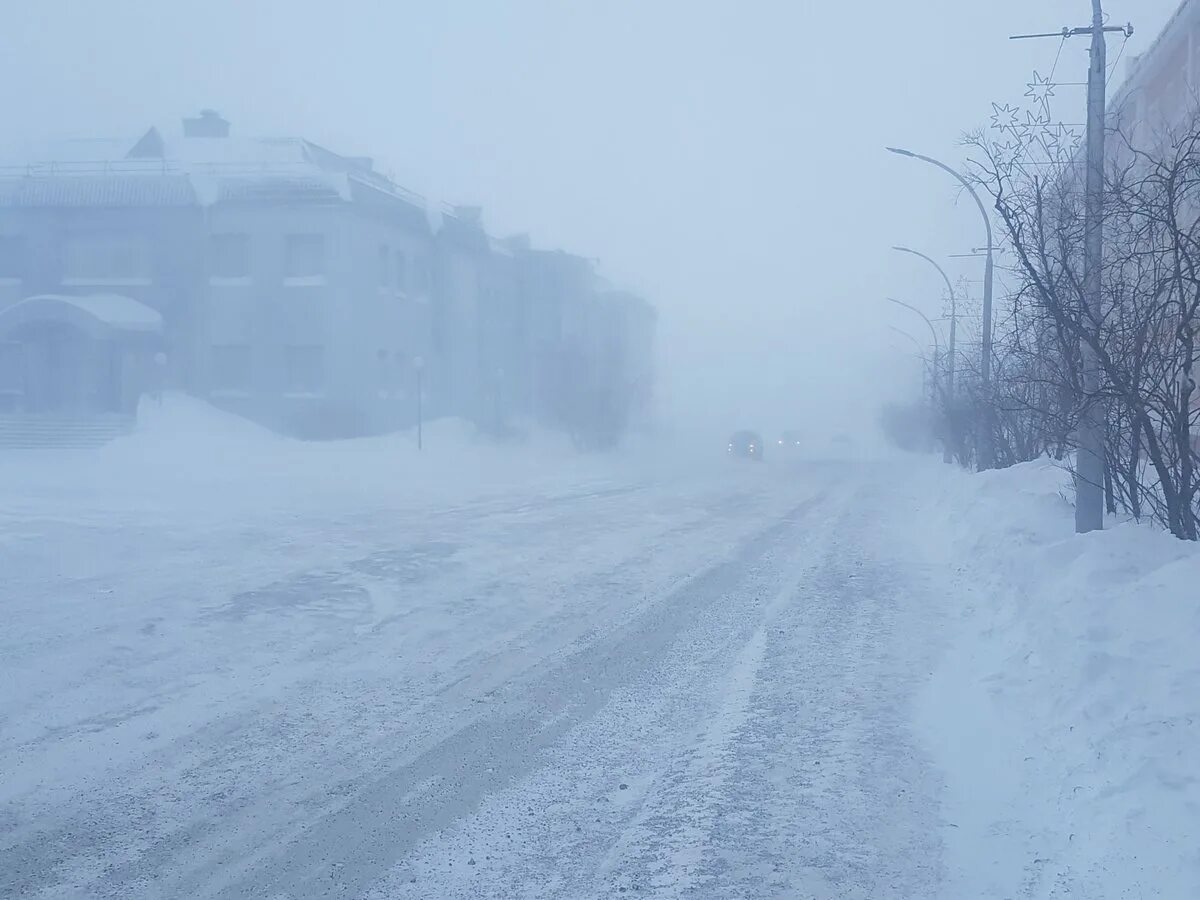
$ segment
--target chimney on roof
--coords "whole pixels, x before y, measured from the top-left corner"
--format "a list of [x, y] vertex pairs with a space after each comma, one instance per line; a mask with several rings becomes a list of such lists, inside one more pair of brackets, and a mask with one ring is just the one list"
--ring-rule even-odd
[[230, 133], [230, 123], [222, 117], [217, 111], [210, 109], [202, 109], [198, 117], [183, 118], [183, 128], [184, 136], [190, 138], [198, 137], [207, 138], [227, 138]]

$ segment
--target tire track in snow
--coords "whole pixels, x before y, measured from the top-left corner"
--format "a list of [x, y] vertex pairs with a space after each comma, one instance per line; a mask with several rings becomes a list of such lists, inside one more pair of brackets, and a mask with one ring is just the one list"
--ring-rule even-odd
[[710, 603], [658, 661], [609, 695], [600, 713], [556, 739], [539, 768], [483, 802], [477, 813], [442, 829], [417, 846], [370, 894], [370, 898], [583, 898], [642, 895], [658, 898], [904, 898], [932, 896], [939, 877], [940, 846], [935, 834], [936, 782], [909, 729], [908, 701], [925, 669], [924, 650], [912, 639], [927, 623], [924, 574], [891, 556], [879, 542], [904, 524], [884, 484], [835, 485], [834, 516], [823, 518], [830, 504], [794, 518], [758, 554], [721, 603]]

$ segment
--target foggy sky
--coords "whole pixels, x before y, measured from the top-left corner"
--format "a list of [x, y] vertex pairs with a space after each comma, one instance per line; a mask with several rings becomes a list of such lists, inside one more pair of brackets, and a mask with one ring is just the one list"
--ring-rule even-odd
[[[891, 293], [937, 313], [939, 285], [934, 271], [887, 249], [902, 242], [939, 257], [983, 243], [977, 210], [957, 201], [955, 186], [934, 170], [884, 153], [889, 143], [959, 162], [961, 132], [987, 123], [991, 101], [1020, 101], [1034, 70], [1049, 71], [1059, 42], [1010, 42], [1007, 34], [1088, 24], [1087, 0], [919, 0], [915, 2], [716, 2], [712, 0], [479, 0], [456, 2], [249, 0], [42, 0], [6, 5], [0, 83], [6, 142], [45, 136], [133, 136], [209, 106], [222, 112], [240, 135], [303, 135], [340, 152], [370, 155], [403, 184], [438, 200], [481, 204], [493, 233], [530, 232], [535, 243], [598, 257], [606, 273], [646, 294], [661, 310], [664, 412], [677, 421], [770, 428], [816, 420], [832, 428], [866, 415], [881, 397], [912, 391], [915, 365], [885, 327], [888, 322], [919, 332], [922, 323], [880, 301]], [[1107, 0], [1110, 19], [1137, 27], [1117, 71], [1159, 32], [1178, 0]], [[1067, 44], [1058, 65], [1057, 80], [1084, 80], [1087, 43], [1078, 37]], [[1062, 121], [1081, 121], [1083, 90], [1064, 86], [1055, 101]], [[980, 261], [952, 261], [952, 274], [981, 278]]]

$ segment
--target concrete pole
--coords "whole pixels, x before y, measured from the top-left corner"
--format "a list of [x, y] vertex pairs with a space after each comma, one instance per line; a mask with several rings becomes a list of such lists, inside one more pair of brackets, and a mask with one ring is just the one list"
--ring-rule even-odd
[[[1093, 12], [1091, 53], [1088, 80], [1087, 156], [1085, 222], [1084, 307], [1083, 329], [1098, 341], [1101, 308], [1101, 281], [1103, 258], [1103, 228], [1106, 80], [1106, 44], [1101, 0], [1092, 0]], [[1103, 490], [1105, 461], [1103, 427], [1097, 402], [1100, 380], [1098, 356], [1090, 343], [1085, 339], [1081, 343], [1082, 379], [1086, 408], [1080, 424], [1076, 468], [1076, 533], [1085, 533], [1103, 528], [1104, 504]]]

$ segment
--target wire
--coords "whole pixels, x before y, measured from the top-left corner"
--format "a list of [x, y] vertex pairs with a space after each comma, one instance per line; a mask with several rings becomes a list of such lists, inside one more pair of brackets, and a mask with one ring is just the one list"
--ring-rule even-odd
[[1115, 74], [1117, 66], [1121, 59], [1126, 46], [1129, 40], [1129, 36], [1127, 33], [1120, 47], [1117, 55], [1109, 70], [1106, 74], [1106, 82], [1110, 81]]
[[1061, 54], [1063, 48], [1067, 40], [1067, 36], [1063, 36], [1060, 42], [1056, 56], [1047, 80], [1053, 82], [1054, 77]]

